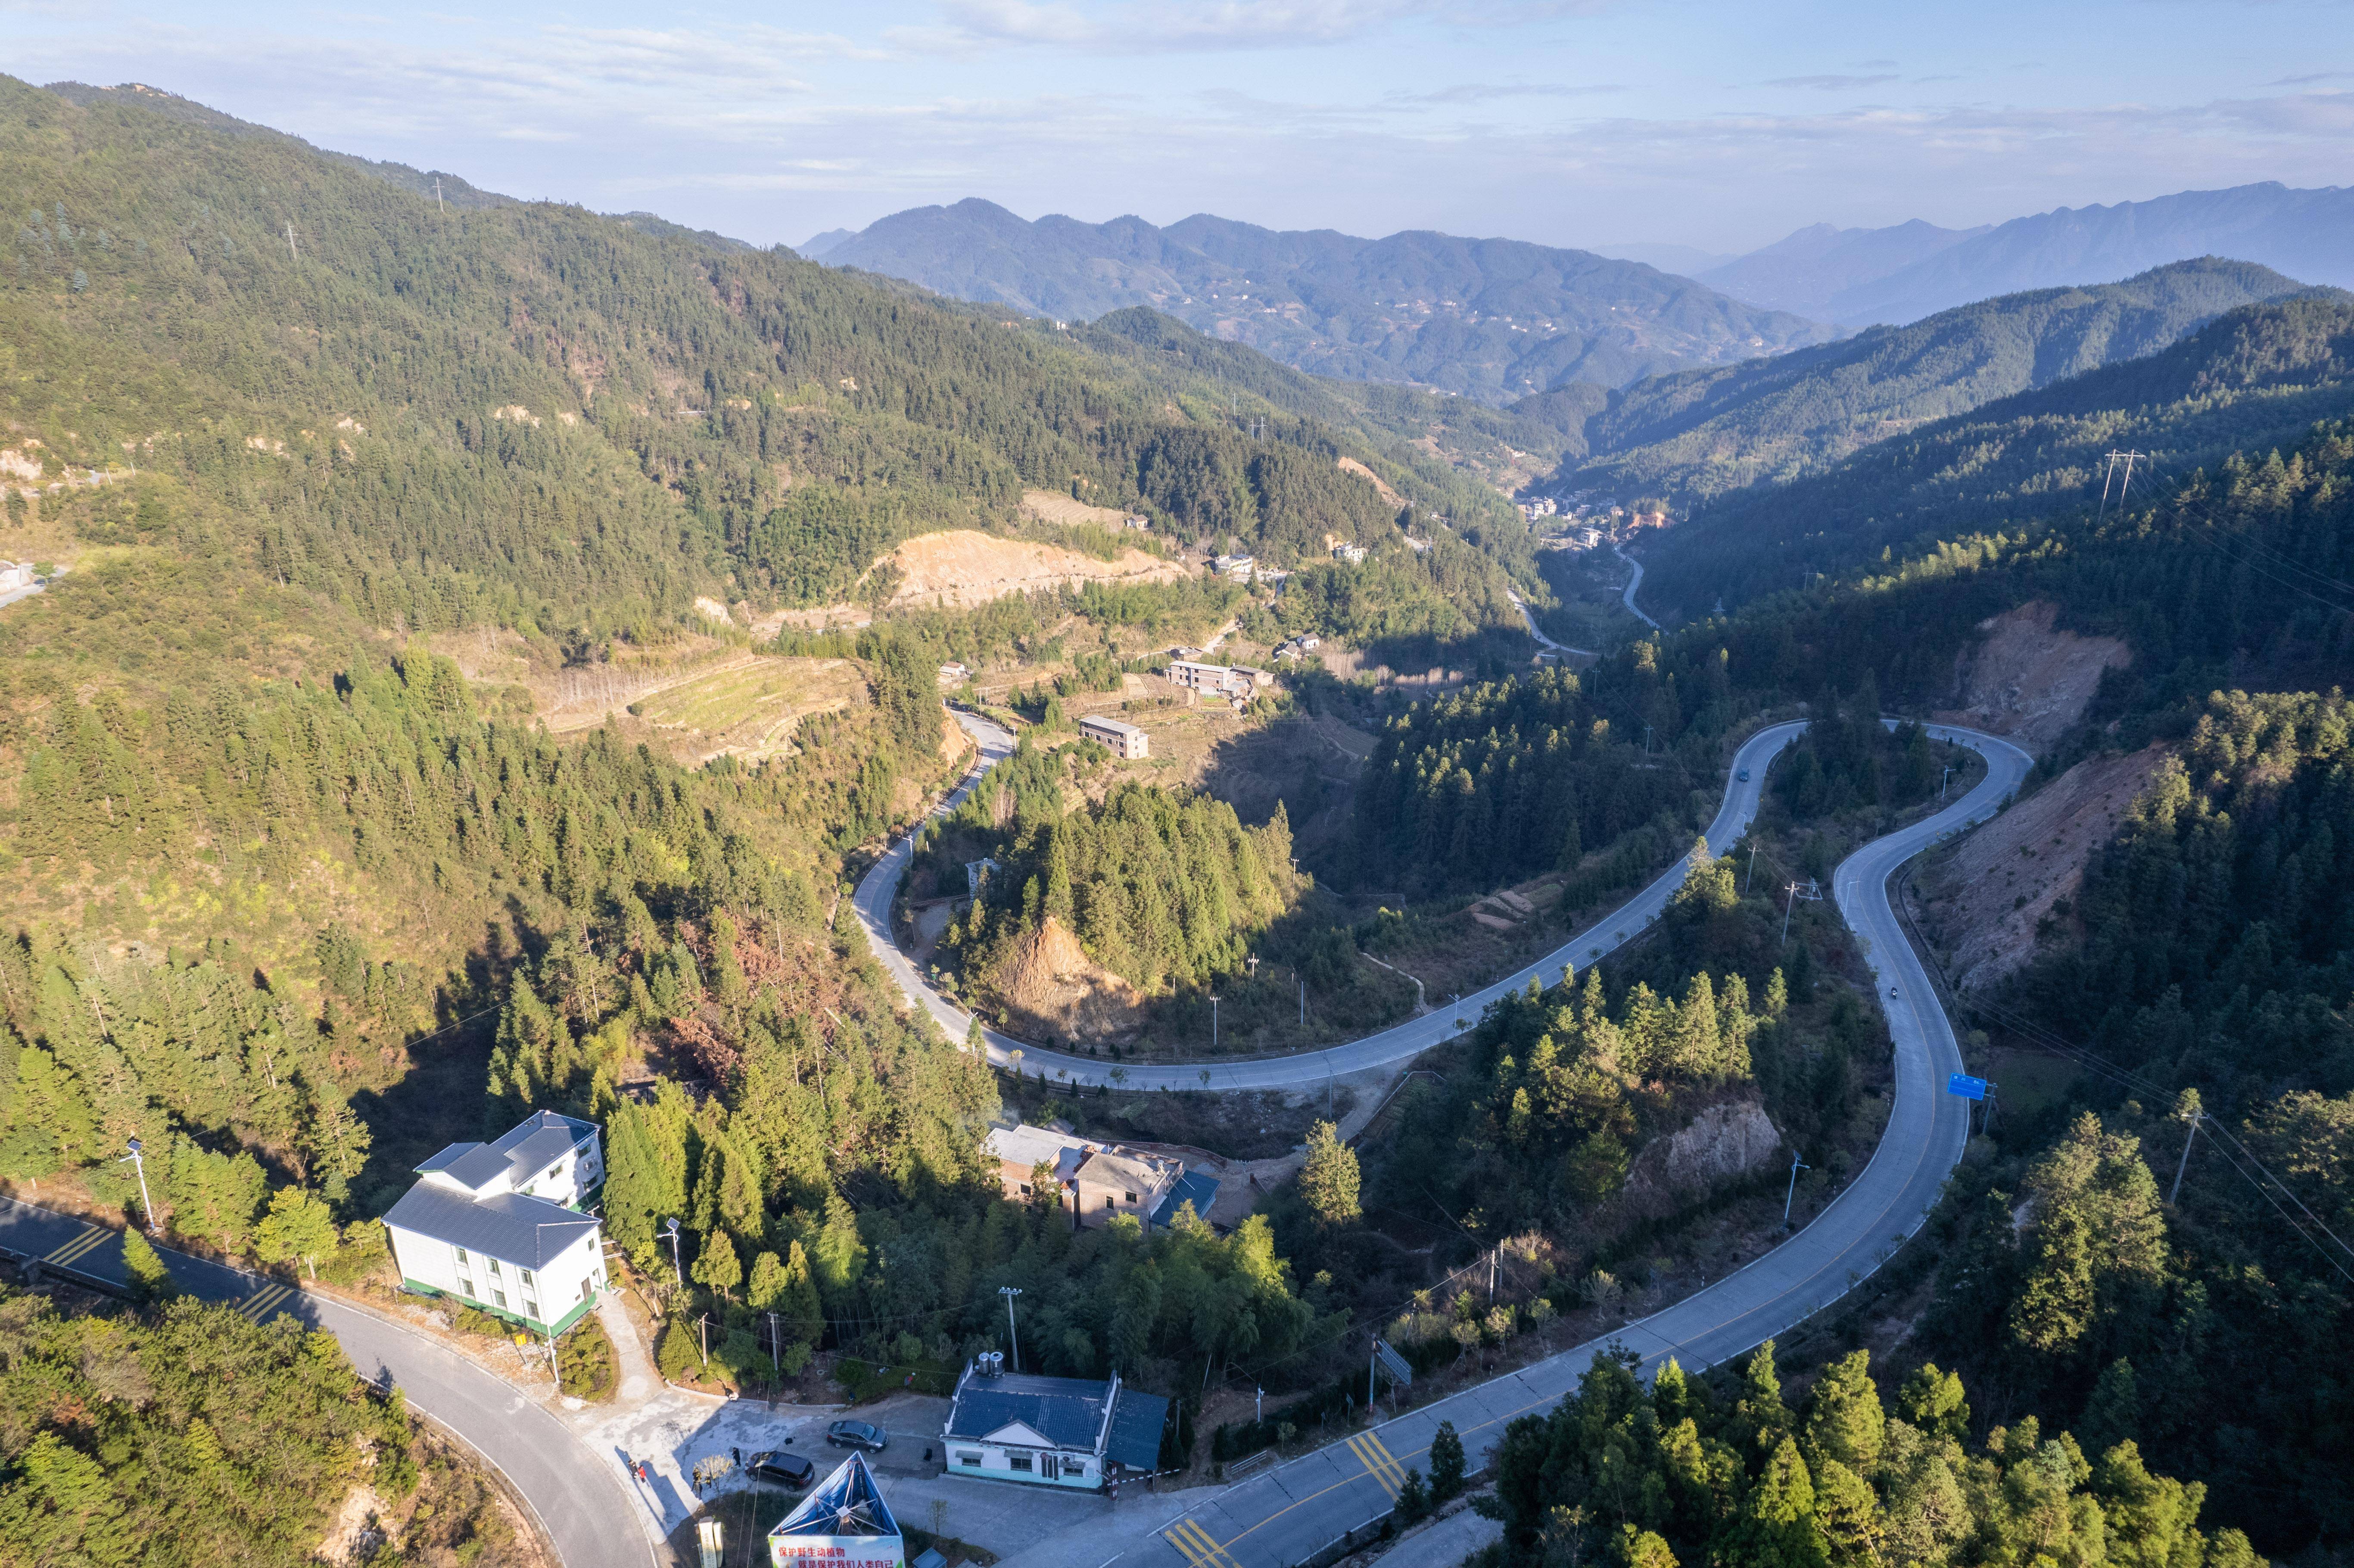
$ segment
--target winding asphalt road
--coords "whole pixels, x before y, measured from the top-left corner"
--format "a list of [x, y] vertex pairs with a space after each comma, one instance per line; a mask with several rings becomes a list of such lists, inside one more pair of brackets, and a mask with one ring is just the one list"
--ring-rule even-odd
[[1638, 607], [1635, 599], [1644, 573], [1643, 566], [1623, 549], [1614, 545], [1613, 550], [1630, 568], [1629, 578], [1624, 588], [1622, 599], [1625, 608], [1649, 626], [1656, 630], [1659, 629], [1659, 623]]
[[1925, 1222], [1967, 1140], [1967, 1103], [1945, 1093], [1946, 1075], [1963, 1069], [1954, 1033], [1890, 906], [1886, 885], [1896, 869], [1935, 841], [1989, 817], [2024, 778], [2032, 759], [2009, 742], [1967, 730], [1930, 726], [1930, 736], [1973, 747], [1988, 758], [1988, 778], [1948, 810], [1865, 845], [1835, 868], [1832, 892], [1873, 973], [1894, 1046], [1895, 1097], [1888, 1125], [1866, 1169], [1805, 1229], [1728, 1277], [1608, 1335], [1359, 1433], [1232, 1487], [1180, 1516], [1155, 1536], [1150, 1562], [1195, 1568], [1291, 1568], [1341, 1546], [1369, 1541], [1389, 1512], [1408, 1468], [1427, 1470], [1429, 1444], [1440, 1421], [1452, 1421], [1476, 1467], [1514, 1417], [1545, 1412], [1572, 1392], [1599, 1353], [1616, 1345], [1635, 1352], [1648, 1373], [1671, 1357], [1694, 1372], [1738, 1355], [1833, 1303], [1871, 1274]]
[[[1590, 965], [1641, 933], [1681, 887], [1686, 869], [1681, 861], [1624, 905], [1536, 962], [1431, 1013], [1359, 1040], [1318, 1050], [1254, 1060], [1225, 1056], [1190, 1062], [1126, 1065], [1123, 1085], [1135, 1090], [1257, 1089], [1323, 1083], [1328, 1077], [1404, 1063], [1469, 1029], [1489, 1004], [1538, 979], [1549, 985], [1559, 983], [1565, 967]], [[854, 906], [875, 955], [913, 1005], [929, 1012], [952, 1041], [967, 1040], [973, 1017], [932, 990], [896, 945], [890, 931], [889, 910], [912, 853], [913, 834], [901, 838], [864, 875], [854, 893]], [[1755, 816], [1767, 763], [1803, 732], [1803, 722], [1772, 725], [1749, 738], [1735, 755], [1723, 806], [1705, 833], [1712, 853], [1722, 854], [1741, 837]], [[1108, 1081], [1114, 1063], [1039, 1047], [984, 1026], [989, 1059], [994, 1065], [1012, 1066], [1016, 1051], [1023, 1073], [1045, 1072], [1063, 1081], [1090, 1086]], [[946, 814], [968, 798], [991, 766], [1013, 751], [1013, 736], [990, 720], [959, 710], [957, 719], [981, 747], [973, 768], [934, 814]]]
[[[501, 1471], [524, 1498], [567, 1568], [643, 1568], [661, 1560], [612, 1470], [552, 1413], [512, 1384], [419, 1332], [298, 1286], [158, 1246], [154, 1250], [185, 1294], [230, 1305], [256, 1323], [288, 1315], [334, 1336], [362, 1376], [403, 1391], [410, 1405], [454, 1434]], [[0, 1198], [0, 1255], [39, 1262], [43, 1272], [120, 1294], [126, 1284], [120, 1231], [16, 1200]]]

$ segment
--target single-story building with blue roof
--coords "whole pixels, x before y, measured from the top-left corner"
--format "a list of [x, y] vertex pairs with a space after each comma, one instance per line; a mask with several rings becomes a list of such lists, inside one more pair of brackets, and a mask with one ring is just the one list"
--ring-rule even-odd
[[604, 1181], [598, 1127], [588, 1122], [542, 1110], [492, 1143], [461, 1142], [446, 1147], [416, 1168], [421, 1178], [384, 1216], [388, 1238], [406, 1288], [449, 1297], [544, 1333], [560, 1334], [588, 1310], [606, 1283], [599, 1221], [579, 1206]]
[[1169, 1400], [1124, 1387], [1116, 1372], [1108, 1382], [1007, 1372], [990, 1374], [975, 1362], [960, 1376], [943, 1433], [949, 1475], [1096, 1491], [1120, 1477], [1150, 1475], [1156, 1470]]

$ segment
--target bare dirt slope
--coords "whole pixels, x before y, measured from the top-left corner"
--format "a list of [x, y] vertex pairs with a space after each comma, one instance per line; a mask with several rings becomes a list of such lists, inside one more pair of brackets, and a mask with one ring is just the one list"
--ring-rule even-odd
[[2054, 628], [2057, 606], [2037, 600], [1980, 623], [1985, 640], [1958, 657], [1956, 670], [1956, 707], [1935, 715], [1941, 721], [1967, 725], [2007, 736], [2035, 751], [2047, 747], [2079, 718], [2095, 694], [2104, 670], [2130, 662], [2130, 652], [2123, 641], [2110, 638], [2089, 638]]
[[1344, 456], [1337, 459], [1337, 467], [1341, 471], [1356, 474], [1371, 482], [1386, 504], [1403, 508], [1405, 504], [1405, 500], [1372, 470], [1357, 460]]
[[904, 542], [885, 558], [904, 575], [892, 604], [968, 609], [1009, 595], [1097, 580], [1133, 583], [1175, 581], [1187, 575], [1182, 566], [1129, 548], [1108, 561], [1056, 546], [1005, 538], [969, 529], [923, 535]]
[[1028, 490], [1023, 493], [1022, 506], [1024, 511], [1047, 522], [1065, 524], [1092, 524], [1110, 527], [1121, 527], [1128, 514], [1119, 509], [1090, 505], [1066, 494], [1042, 490]]
[[1946, 972], [1963, 988], [1988, 985], [2024, 965], [2034, 950], [2037, 926], [2060, 900], [2074, 898], [2088, 855], [2111, 838], [2127, 805], [2145, 789], [2167, 754], [2164, 747], [2153, 746], [2135, 753], [2096, 756], [2078, 764], [1964, 839], [1953, 855], [1922, 882], [1930, 927], [1940, 946], [1951, 945]]
[[1015, 1033], [1044, 1041], [1083, 1043], [1123, 1039], [1133, 1033], [1140, 1018], [1142, 997], [1129, 981], [1089, 959], [1069, 929], [1050, 914], [1004, 976], [1001, 994]]

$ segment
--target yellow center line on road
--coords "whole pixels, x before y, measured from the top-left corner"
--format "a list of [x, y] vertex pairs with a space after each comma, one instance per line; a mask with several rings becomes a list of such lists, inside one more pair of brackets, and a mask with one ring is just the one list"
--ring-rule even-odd
[[1197, 1568], [1240, 1568], [1239, 1564], [1217, 1545], [1199, 1521], [1189, 1518], [1176, 1521], [1165, 1533]]
[[94, 1250], [113, 1233], [102, 1227], [89, 1227], [71, 1240], [60, 1245], [44, 1257], [42, 1262], [62, 1266], [68, 1266]]

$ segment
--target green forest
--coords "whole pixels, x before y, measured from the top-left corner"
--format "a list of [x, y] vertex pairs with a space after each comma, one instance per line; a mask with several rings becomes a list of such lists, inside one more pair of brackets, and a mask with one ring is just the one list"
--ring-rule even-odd
[[0, 1293], [0, 1447], [9, 1457], [0, 1486], [0, 1557], [24, 1563], [85, 1563], [106, 1568], [164, 1561], [201, 1568], [310, 1564], [352, 1485], [372, 1487], [404, 1561], [440, 1563], [491, 1559], [515, 1542], [502, 1499], [416, 1426], [399, 1393], [386, 1393], [359, 1377], [333, 1338], [282, 1317], [265, 1328], [226, 1308], [177, 1300], [144, 1312], [68, 1315], [37, 1294]]
[[[1782, 485], [1724, 496], [1649, 551], [1646, 598], [1695, 614], [1719, 598], [1734, 606], [1828, 578], [1865, 578], [1893, 568], [1915, 570], [1990, 537], [2078, 537], [2125, 501], [2137, 516], [2147, 502], [2208, 488], [2231, 466], [2262, 462], [2267, 451], [2306, 445], [2316, 421], [2343, 418], [2354, 352], [2354, 301], [2334, 290], [2233, 310], [2168, 347], [1891, 435], [1835, 465]], [[2107, 452], [2137, 452], [2131, 490]]]
[[1837, 343], [1732, 365], [1653, 376], [1619, 390], [1583, 418], [1577, 434], [1588, 455], [1565, 464], [1557, 483], [1627, 497], [1658, 493], [1682, 509], [1819, 471], [1873, 443], [1903, 439], [1912, 426], [1964, 415], [1984, 404], [2154, 354], [2229, 310], [2302, 291], [2304, 285], [2261, 266], [2209, 257], [2164, 266], [2120, 282], [2006, 295], [1952, 309], [1901, 327], [1875, 326]]

